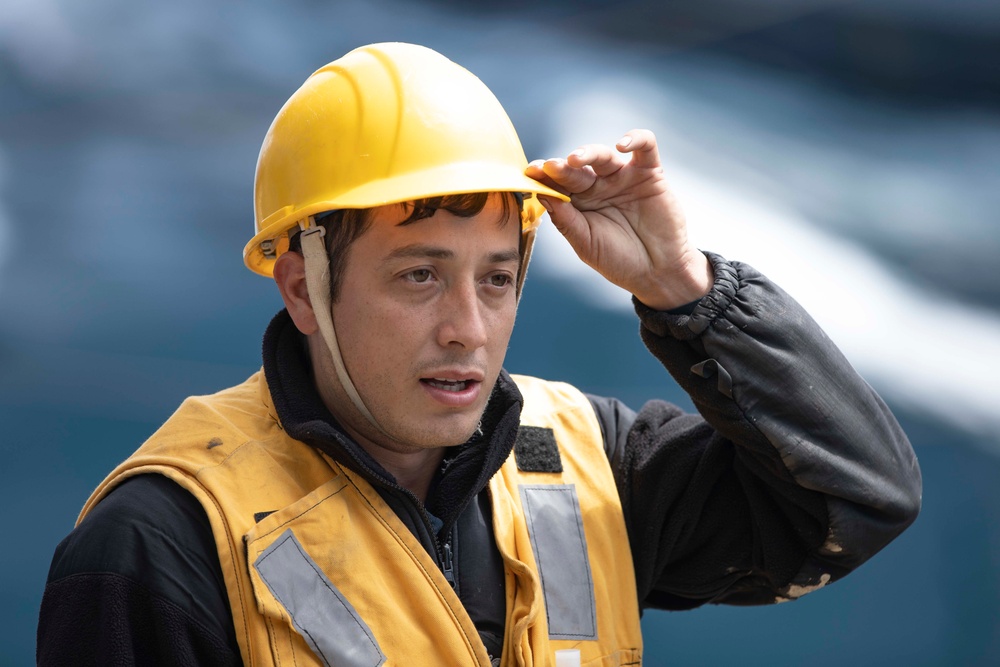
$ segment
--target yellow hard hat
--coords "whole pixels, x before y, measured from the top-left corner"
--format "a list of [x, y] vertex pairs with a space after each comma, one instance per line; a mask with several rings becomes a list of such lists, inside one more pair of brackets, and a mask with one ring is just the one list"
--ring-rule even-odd
[[524, 175], [527, 161], [513, 126], [498, 100], [475, 75], [429, 48], [404, 43], [384, 43], [360, 47], [313, 73], [282, 107], [266, 135], [258, 158], [254, 194], [256, 234], [244, 248], [244, 260], [249, 269], [270, 277], [274, 259], [287, 248], [287, 231], [309, 216], [333, 209], [372, 207], [443, 195], [477, 192], [519, 192], [527, 195], [522, 218], [523, 231], [530, 234], [544, 209], [532, 195], [544, 194], [565, 200], [569, 198]]

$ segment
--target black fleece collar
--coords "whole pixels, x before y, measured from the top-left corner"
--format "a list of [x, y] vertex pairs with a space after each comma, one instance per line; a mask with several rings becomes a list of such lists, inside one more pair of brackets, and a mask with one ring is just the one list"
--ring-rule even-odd
[[[316, 389], [303, 337], [295, 327], [287, 311], [283, 309], [272, 320], [265, 333], [263, 343], [263, 362], [265, 375], [274, 406], [283, 427], [290, 436], [317, 448], [341, 464], [362, 475], [375, 487], [393, 489], [406, 493], [393, 477], [342, 429], [320, 398]], [[516, 438], [523, 398], [506, 371], [502, 371], [483, 415], [481, 431], [465, 443], [447, 452], [442, 470], [427, 500], [426, 508], [444, 522], [444, 530], [448, 530], [464, 508], [486, 485], [510, 454]]]

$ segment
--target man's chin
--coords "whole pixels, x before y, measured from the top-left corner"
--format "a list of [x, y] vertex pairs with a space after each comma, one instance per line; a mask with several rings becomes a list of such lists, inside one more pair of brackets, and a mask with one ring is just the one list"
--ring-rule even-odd
[[439, 415], [420, 426], [429, 443], [434, 442], [436, 446], [453, 447], [465, 444], [480, 430], [485, 406], [478, 406], [474, 409], [457, 412], [447, 415]]
[[436, 439], [440, 446], [449, 447], [454, 447], [462, 445], [470, 441], [479, 429], [479, 420], [475, 424], [469, 427], [440, 432]]
[[479, 430], [480, 420], [471, 421], [466, 418], [462, 420], [445, 420], [444, 422], [416, 424], [388, 429], [390, 437], [405, 450], [431, 449], [456, 447], [467, 443]]

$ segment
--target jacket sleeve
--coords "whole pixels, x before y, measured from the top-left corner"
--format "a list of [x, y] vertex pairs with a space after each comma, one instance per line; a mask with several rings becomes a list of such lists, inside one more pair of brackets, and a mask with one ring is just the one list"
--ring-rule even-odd
[[717, 276], [712, 291], [687, 314], [656, 312], [635, 301], [644, 343], [692, 399], [701, 416], [685, 414], [675, 406], [658, 400], [647, 403], [637, 415], [613, 400], [592, 398], [602, 425], [629, 532], [642, 605], [670, 609], [691, 608], [707, 602], [758, 604], [794, 599], [842, 577], [876, 553], [914, 521], [920, 507], [921, 477], [914, 452], [891, 412], [811, 318], [790, 296], [749, 266], [708, 254]]
[[36, 657], [38, 666], [51, 667], [76, 665], [242, 665], [209, 521], [197, 500], [174, 482], [158, 475], [141, 475], [124, 482], [107, 496], [56, 549], [39, 614]]

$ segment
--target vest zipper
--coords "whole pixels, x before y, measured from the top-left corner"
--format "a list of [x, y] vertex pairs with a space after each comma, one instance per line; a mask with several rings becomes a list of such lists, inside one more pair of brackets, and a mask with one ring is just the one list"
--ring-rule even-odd
[[454, 591], [457, 586], [457, 581], [455, 577], [452, 550], [450, 542], [441, 543], [434, 531], [426, 509], [414, 494], [397, 483], [389, 482], [376, 473], [372, 468], [363, 461], [355, 458], [355, 461], [365, 474], [363, 474], [369, 481], [376, 480], [380, 485], [390, 488], [406, 497], [418, 510], [435, 548], [440, 566], [446, 579]]
[[450, 542], [445, 542], [442, 546], [442, 570], [445, 577], [452, 589], [456, 589], [456, 580], [454, 575], [452, 550]]
[[442, 542], [435, 533], [427, 511], [421, 502], [409, 491], [398, 485], [384, 484], [398, 491], [411, 501], [418, 510], [423, 520], [424, 525], [432, 542], [439, 566], [447, 581], [453, 590], [457, 590], [457, 582], [454, 571], [453, 551], [450, 541]]

